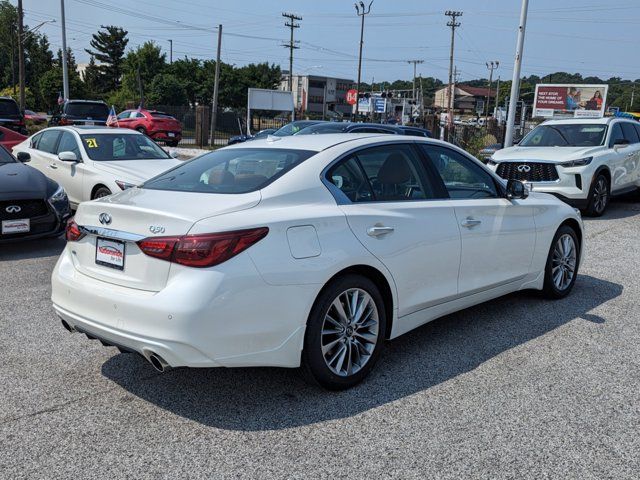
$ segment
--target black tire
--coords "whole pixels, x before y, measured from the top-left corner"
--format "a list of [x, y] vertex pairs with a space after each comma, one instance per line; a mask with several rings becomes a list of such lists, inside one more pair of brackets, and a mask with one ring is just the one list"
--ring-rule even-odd
[[594, 179], [590, 188], [588, 200], [588, 205], [585, 213], [590, 216], [594, 217], [598, 217], [603, 215], [609, 203], [610, 197], [610, 187], [608, 178], [603, 173], [599, 173]]
[[95, 199], [104, 197], [112, 194], [112, 192], [106, 187], [102, 186], [98, 188], [97, 188], [94, 193], [92, 199], [92, 200]]
[[[550, 247], [545, 268], [545, 272], [543, 292], [544, 296], [550, 299], [560, 299], [566, 297], [572, 290], [578, 275], [580, 256], [580, 245], [577, 234], [574, 229], [567, 225], [562, 225], [556, 233]], [[554, 254], [559, 240], [566, 235], [570, 236], [573, 241], [573, 245], [575, 249], [575, 260], [573, 273], [571, 278], [567, 285], [561, 288], [557, 286], [554, 280], [554, 267], [558, 266], [554, 264]]]
[[[350, 274], [336, 279], [326, 286], [317, 298], [309, 316], [306, 330], [302, 355], [302, 371], [307, 380], [330, 390], [342, 390], [350, 388], [362, 381], [371, 371], [380, 355], [384, 344], [387, 321], [383, 299], [376, 285], [369, 279], [360, 275]], [[358, 328], [355, 320], [352, 326], [343, 326], [343, 330], [332, 337], [325, 332], [325, 337], [331, 339], [325, 346], [336, 343], [332, 339], [342, 337], [333, 349], [326, 350], [328, 356], [339, 355], [337, 350], [344, 349], [343, 363], [348, 352], [348, 365], [357, 370], [348, 375], [349, 367], [346, 367], [345, 375], [339, 375], [329, 367], [322, 352], [323, 328], [326, 316], [331, 312], [335, 316], [335, 307], [331, 307], [334, 300], [339, 300], [347, 291], [356, 290], [367, 293], [375, 306], [375, 310], [369, 307], [365, 310], [372, 313], [363, 317], [367, 319]], [[368, 325], [377, 315], [377, 336], [374, 341], [364, 341], [360, 332], [371, 336]], [[365, 349], [371, 348], [370, 353]], [[358, 360], [351, 360], [357, 356]]]
[[168, 147], [177, 147], [179, 142], [174, 140], [170, 141], [167, 141], [165, 142]]
[[137, 131], [145, 135], [147, 135], [147, 132], [145, 128], [143, 127], [140, 127], [136, 128]]

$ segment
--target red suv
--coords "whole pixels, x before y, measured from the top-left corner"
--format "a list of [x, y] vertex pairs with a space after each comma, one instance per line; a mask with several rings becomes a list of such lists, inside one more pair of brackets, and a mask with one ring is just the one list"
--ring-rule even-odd
[[134, 129], [144, 134], [157, 141], [163, 141], [167, 145], [172, 147], [177, 146], [182, 137], [182, 130], [180, 122], [175, 118], [165, 113], [151, 110], [139, 109], [141, 110], [126, 110], [117, 115], [117, 121], [111, 122], [108, 126]]

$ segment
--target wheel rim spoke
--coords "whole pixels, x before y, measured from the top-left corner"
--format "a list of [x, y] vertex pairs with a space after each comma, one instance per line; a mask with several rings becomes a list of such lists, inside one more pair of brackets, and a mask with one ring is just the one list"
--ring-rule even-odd
[[568, 234], [564, 234], [557, 240], [552, 257], [551, 274], [553, 282], [557, 289], [562, 290], [566, 290], [571, 284], [575, 275], [577, 260], [577, 251], [575, 242], [573, 237]]

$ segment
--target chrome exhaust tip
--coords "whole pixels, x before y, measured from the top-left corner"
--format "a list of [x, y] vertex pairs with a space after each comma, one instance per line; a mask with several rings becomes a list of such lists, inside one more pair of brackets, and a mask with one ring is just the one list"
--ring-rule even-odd
[[161, 357], [155, 353], [151, 353], [148, 358], [148, 360], [154, 368], [158, 371], [162, 373], [167, 371], [171, 369], [168, 363]]

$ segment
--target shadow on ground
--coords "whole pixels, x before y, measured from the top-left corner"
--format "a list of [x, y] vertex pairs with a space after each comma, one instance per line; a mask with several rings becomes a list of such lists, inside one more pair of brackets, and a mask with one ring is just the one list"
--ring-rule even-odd
[[66, 242], [63, 236], [53, 238], [34, 240], [27, 240], [6, 244], [0, 246], [0, 261], [20, 260], [56, 256], [60, 255], [65, 246]]
[[306, 384], [294, 370], [269, 368], [233, 369], [178, 369], [150, 377], [152, 367], [136, 354], [118, 354], [102, 365], [102, 374], [133, 394], [168, 411], [203, 424], [220, 428], [245, 431], [281, 429], [352, 416], [427, 389], [474, 369], [483, 363], [504, 352], [545, 334], [573, 320], [604, 323], [605, 319], [588, 312], [622, 294], [623, 286], [582, 274], [569, 298], [558, 301], [545, 300], [535, 293], [523, 292], [492, 301], [437, 320], [386, 344], [385, 352], [373, 372], [364, 383], [348, 391], [336, 393], [324, 391]]

